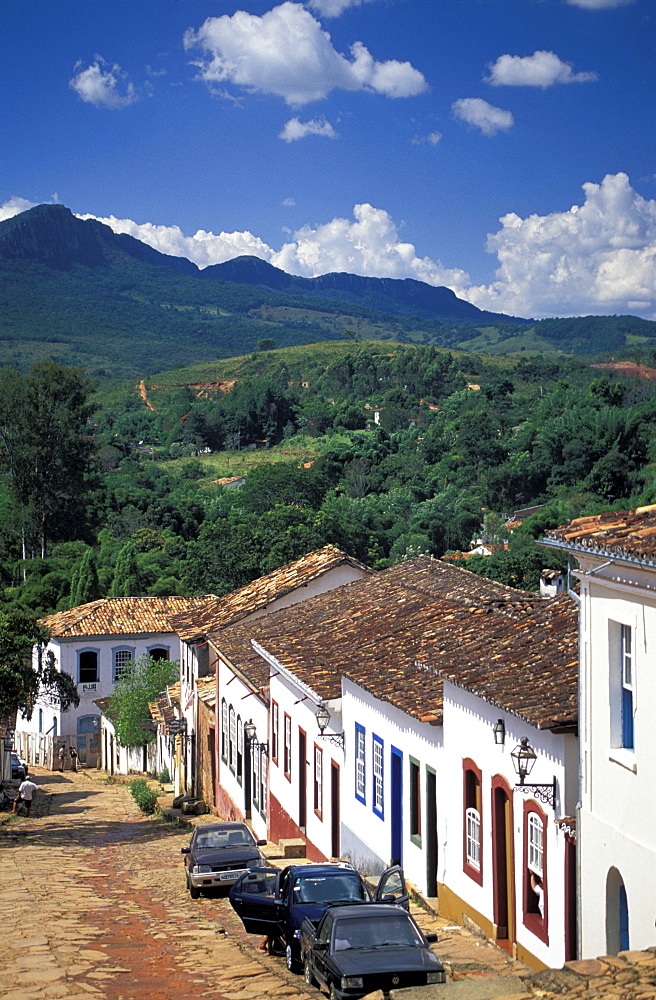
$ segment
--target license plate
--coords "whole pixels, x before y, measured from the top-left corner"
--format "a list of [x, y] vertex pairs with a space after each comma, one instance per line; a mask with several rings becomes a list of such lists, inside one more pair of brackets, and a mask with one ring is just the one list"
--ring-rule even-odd
[[246, 874], [247, 869], [242, 870], [222, 873], [218, 876], [220, 881], [236, 881], [240, 877], [245, 874]]

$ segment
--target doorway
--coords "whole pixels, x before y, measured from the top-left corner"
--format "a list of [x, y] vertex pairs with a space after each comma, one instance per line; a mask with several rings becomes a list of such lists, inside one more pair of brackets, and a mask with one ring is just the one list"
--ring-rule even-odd
[[402, 781], [403, 756], [401, 751], [392, 746], [391, 751], [391, 863], [402, 865], [403, 861], [403, 814]]
[[341, 826], [340, 803], [340, 769], [338, 764], [332, 759], [330, 772], [331, 778], [330, 794], [331, 796], [331, 857], [336, 859], [341, 857]]
[[306, 748], [306, 733], [299, 726], [298, 735], [298, 757], [299, 765], [298, 788], [298, 824], [302, 832], [305, 832], [307, 820], [307, 771]]
[[437, 890], [438, 846], [437, 831], [436, 772], [427, 765], [426, 770], [426, 871], [427, 893], [428, 897], [437, 897]]
[[498, 777], [493, 779], [492, 802], [492, 815], [494, 922], [496, 926], [496, 943], [512, 954], [515, 937], [514, 864], [513, 837], [512, 793], [504, 778]]

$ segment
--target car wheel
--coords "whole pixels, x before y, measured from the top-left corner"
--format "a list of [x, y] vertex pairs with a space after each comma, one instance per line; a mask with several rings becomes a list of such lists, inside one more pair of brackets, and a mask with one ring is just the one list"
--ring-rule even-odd
[[329, 1000], [342, 1000], [341, 996], [338, 993], [334, 983], [330, 984]]
[[299, 963], [295, 957], [293, 951], [291, 944], [287, 944], [285, 950], [285, 957], [287, 970], [295, 973], [300, 971]]
[[304, 976], [306, 984], [312, 987], [316, 986], [316, 981], [312, 971], [311, 963], [307, 956], [304, 963]]
[[187, 886], [191, 899], [196, 899], [200, 898], [200, 889], [192, 884], [190, 880], [187, 877]]

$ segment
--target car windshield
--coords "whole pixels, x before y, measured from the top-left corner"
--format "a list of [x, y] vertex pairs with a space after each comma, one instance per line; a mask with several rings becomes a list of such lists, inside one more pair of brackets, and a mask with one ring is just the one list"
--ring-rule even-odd
[[354, 949], [369, 949], [381, 947], [421, 947], [425, 944], [417, 930], [409, 919], [395, 916], [385, 916], [379, 919], [342, 919], [335, 922], [333, 945], [334, 951]]
[[246, 829], [232, 829], [230, 830], [209, 830], [198, 833], [195, 843], [195, 849], [218, 849], [232, 847], [251, 847], [255, 844], [250, 834]]
[[366, 891], [359, 877], [355, 874], [340, 873], [321, 876], [305, 877], [301, 876], [293, 887], [294, 903], [329, 903], [337, 901], [359, 901], [368, 899]]

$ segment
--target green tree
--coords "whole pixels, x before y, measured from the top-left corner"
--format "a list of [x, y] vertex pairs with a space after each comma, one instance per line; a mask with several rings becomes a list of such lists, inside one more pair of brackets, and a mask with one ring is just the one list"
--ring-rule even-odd
[[73, 574], [71, 582], [70, 602], [72, 607], [76, 607], [98, 599], [102, 596], [98, 575], [95, 553], [90, 547], [84, 554]]
[[[5, 611], [0, 614], [0, 717], [11, 717], [18, 709], [31, 718], [34, 704], [38, 696], [65, 711], [71, 705], [79, 705], [79, 698], [75, 682], [71, 676], [58, 670], [52, 652], [46, 651], [45, 647], [50, 637], [49, 631], [39, 624], [35, 616], [25, 611]], [[31, 659], [34, 646], [37, 650], [36, 663]]]
[[113, 597], [140, 596], [142, 587], [137, 561], [136, 553], [133, 541], [130, 539], [123, 545], [118, 554], [110, 594]]
[[49, 541], [66, 539], [86, 521], [85, 501], [91, 485], [89, 479], [90, 445], [82, 433], [93, 411], [88, 399], [92, 387], [82, 371], [45, 360], [33, 366], [25, 376], [9, 368], [0, 368], [0, 439], [14, 501], [19, 512], [23, 559], [27, 558], [28, 552], [38, 550], [45, 559]]
[[138, 746], [155, 740], [155, 733], [144, 728], [144, 724], [150, 721], [149, 703], [179, 676], [179, 661], [158, 660], [144, 654], [132, 664], [131, 668], [122, 675], [110, 697], [107, 712], [114, 723], [119, 741], [125, 747]]

